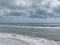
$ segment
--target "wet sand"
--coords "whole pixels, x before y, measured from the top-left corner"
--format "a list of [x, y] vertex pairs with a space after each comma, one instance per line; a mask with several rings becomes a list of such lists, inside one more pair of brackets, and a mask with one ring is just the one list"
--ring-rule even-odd
[[24, 41], [18, 39], [7, 37], [0, 37], [0, 45], [32, 45]]

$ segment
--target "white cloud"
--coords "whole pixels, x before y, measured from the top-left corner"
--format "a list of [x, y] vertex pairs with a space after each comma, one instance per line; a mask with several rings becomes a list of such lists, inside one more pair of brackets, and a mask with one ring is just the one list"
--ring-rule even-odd
[[26, 6], [30, 6], [32, 2], [30, 1], [32, 0], [14, 0], [14, 4], [19, 7], [20, 6], [24, 6], [22, 7]]
[[9, 9], [4, 9], [6, 8], [2, 9], [4, 8], [0, 9], [0, 16], [4, 16], [6, 13], [10, 13], [12, 11]]

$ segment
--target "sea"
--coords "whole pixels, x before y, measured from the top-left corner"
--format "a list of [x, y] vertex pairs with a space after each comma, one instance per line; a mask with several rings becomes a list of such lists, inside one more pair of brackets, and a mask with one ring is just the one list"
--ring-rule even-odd
[[60, 24], [58, 23], [59, 24], [51, 23], [0, 23], [0, 45], [60, 45]]

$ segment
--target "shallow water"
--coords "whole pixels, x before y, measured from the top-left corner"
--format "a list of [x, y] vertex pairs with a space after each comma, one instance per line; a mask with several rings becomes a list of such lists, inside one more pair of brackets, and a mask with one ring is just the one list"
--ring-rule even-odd
[[6, 33], [0, 33], [0, 45], [60, 45], [60, 41], [55, 41], [42, 38], [34, 37], [25, 36], [21, 35], [12, 34]]
[[[59, 45], [59, 42], [56, 41], [60, 41], [60, 27], [59, 27], [59, 24], [56, 24], [54, 25], [52, 24], [54, 26], [58, 25], [57, 27], [50, 27], [50, 24], [48, 25], [45, 24], [45, 27], [39, 24], [38, 26], [36, 23], [35, 25], [33, 24], [33, 27], [32, 24], [31, 25], [30, 24], [23, 24], [23, 25], [22, 24], [0, 24], [0, 33], [2, 33], [3, 36], [3, 33], [8, 33], [9, 34], [9, 37], [12, 32], [13, 34], [17, 34], [17, 35], [13, 35], [15, 38], [17, 35], [22, 35], [23, 37], [17, 37], [17, 38], [20, 38], [20, 40], [23, 39], [22, 41], [24, 41], [20, 43], [23, 43], [26, 42], [26, 40], [28, 40], [27, 43], [32, 45], [35, 45], [36, 42], [36, 45], [44, 45], [45, 44], [45, 45]], [[54, 40], [51, 42], [51, 40]], [[47, 25], [48, 27], [46, 27]], [[4, 36], [6, 36], [5, 34]], [[5, 38], [4, 40], [6, 40]], [[7, 39], [8, 41], [9, 39]], [[25, 45], [27, 45], [26, 43]], [[21, 44], [24, 45], [24, 44]], [[36, 37], [38, 37], [36, 38]], [[25, 40], [25, 39], [27, 39]], [[27, 37], [26, 37], [27, 36]], [[32, 41], [32, 42], [31, 42]], [[32, 43], [32, 44], [31, 43]]]

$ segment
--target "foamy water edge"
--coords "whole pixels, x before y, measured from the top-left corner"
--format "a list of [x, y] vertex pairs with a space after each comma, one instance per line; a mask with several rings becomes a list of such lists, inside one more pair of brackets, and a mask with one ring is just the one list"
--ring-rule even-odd
[[60, 27], [47, 27], [35, 26], [18, 26], [6, 25], [0, 25], [0, 27], [17, 27], [28, 28], [60, 28]]
[[[23, 40], [23, 44], [25, 41], [27, 44], [34, 45], [60, 45], [60, 42], [59, 44], [60, 41], [56, 41], [46, 39], [42, 38], [34, 37], [26, 36], [14, 34], [4, 33], [0, 33], [0, 37], [11, 38], [15, 39], [20, 40], [21, 43]], [[1, 44], [1, 40], [0, 42]], [[26, 45], [26, 44], [25, 43], [25, 45]]]

